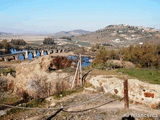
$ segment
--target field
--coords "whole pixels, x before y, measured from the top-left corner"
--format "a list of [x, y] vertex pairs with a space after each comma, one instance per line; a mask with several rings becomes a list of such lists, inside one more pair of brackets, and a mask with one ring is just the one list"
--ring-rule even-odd
[[121, 73], [126, 74], [130, 76], [138, 79], [144, 81], [154, 84], [160, 84], [160, 70], [146, 69], [137, 69], [139, 68], [135, 69], [126, 69], [122, 68], [124, 69], [118, 69], [117, 72], [123, 72]]
[[26, 41], [26, 42], [30, 42], [31, 40], [31, 42], [34, 41], [43, 41], [44, 39], [45, 38], [49, 36], [43, 35], [45, 36], [39, 35], [2, 35], [1, 37], [0, 35], [0, 40], [7, 39], [9, 40], [14, 39], [22, 39]]

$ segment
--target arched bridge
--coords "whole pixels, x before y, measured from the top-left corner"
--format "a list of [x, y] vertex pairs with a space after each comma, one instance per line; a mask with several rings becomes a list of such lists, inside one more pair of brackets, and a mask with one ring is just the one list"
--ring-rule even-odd
[[18, 60], [18, 56], [21, 55], [25, 58], [23, 59], [28, 59], [29, 54], [31, 53], [33, 58], [36, 58], [37, 57], [37, 53], [39, 52], [41, 57], [42, 56], [44, 55], [44, 51], [47, 55], [54, 53], [61, 53], [66, 51], [66, 49], [51, 49], [49, 50], [26, 50], [25, 52], [21, 52], [12, 54], [8, 54], [0, 55], [0, 58], [4, 61], [8, 61], [12, 59], [14, 60]]

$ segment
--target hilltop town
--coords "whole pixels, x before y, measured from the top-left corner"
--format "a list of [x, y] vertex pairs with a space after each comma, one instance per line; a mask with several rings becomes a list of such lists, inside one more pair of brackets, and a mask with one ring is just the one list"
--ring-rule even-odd
[[146, 27], [133, 26], [122, 24], [118, 25], [109, 25], [106, 27], [102, 29], [100, 29], [94, 32], [89, 33], [89, 34], [78, 36], [72, 37], [73, 40], [82, 41], [88, 41], [92, 43], [99, 43], [116, 46], [118, 47], [127, 46], [133, 44], [141, 44], [149, 42], [150, 43], [159, 43], [160, 41], [160, 31], [153, 28], [148, 28], [150, 27], [144, 28]]

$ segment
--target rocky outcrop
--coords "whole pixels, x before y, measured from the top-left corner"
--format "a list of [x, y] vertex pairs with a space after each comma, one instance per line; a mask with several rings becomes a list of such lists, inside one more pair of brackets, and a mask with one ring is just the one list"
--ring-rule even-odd
[[123, 68], [135, 68], [135, 65], [132, 63], [128, 61], [116, 60], [109, 60], [108, 59], [107, 64], [109, 67]]
[[[146, 82], [142, 82], [136, 79], [128, 79], [129, 98], [130, 102], [132, 102], [136, 104], [143, 104], [152, 108], [156, 108], [160, 106], [160, 85], [145, 83]], [[99, 76], [92, 77], [89, 81], [94, 87], [94, 88], [99, 89], [101, 87], [103, 87], [103, 89], [107, 94], [107, 92], [112, 94], [115, 95], [120, 96], [122, 98], [124, 97], [124, 93], [123, 80], [115, 77], [107, 76], [103, 75], [99, 75]]]
[[59, 92], [63, 90], [70, 89], [70, 82], [65, 78], [69, 76], [67, 75], [69, 74], [65, 73], [49, 72], [49, 69], [48, 69], [52, 60], [53, 59], [49, 56], [45, 56], [41, 57], [32, 61], [29, 61], [23, 62], [19, 65], [16, 68], [16, 77], [14, 81], [14, 93], [17, 93], [23, 97], [24, 94], [28, 95], [34, 98], [44, 98], [52, 94]]

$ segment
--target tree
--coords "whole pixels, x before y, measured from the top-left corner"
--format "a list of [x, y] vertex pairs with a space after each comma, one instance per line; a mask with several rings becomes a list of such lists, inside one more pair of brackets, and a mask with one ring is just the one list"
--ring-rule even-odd
[[6, 50], [5, 51], [6, 54], [10, 53], [10, 46], [7, 40], [5, 39], [4, 39], [1, 44], [2, 44], [2, 48]]
[[22, 46], [26, 45], [26, 42], [22, 39], [12, 39], [11, 42], [13, 45], [24, 45]]
[[118, 59], [118, 57], [117, 53], [113, 50], [112, 49], [109, 53], [109, 59]]
[[47, 37], [49, 38], [44, 38], [43, 44], [49, 45], [56, 44], [54, 42], [54, 38], [51, 38]]
[[95, 60], [92, 62], [96, 64], [105, 63], [107, 59], [107, 49], [106, 51], [105, 47], [102, 47], [97, 54]]
[[66, 36], [62, 36], [64, 37], [61, 37], [61, 39], [66, 39], [71, 41], [71, 38]]

